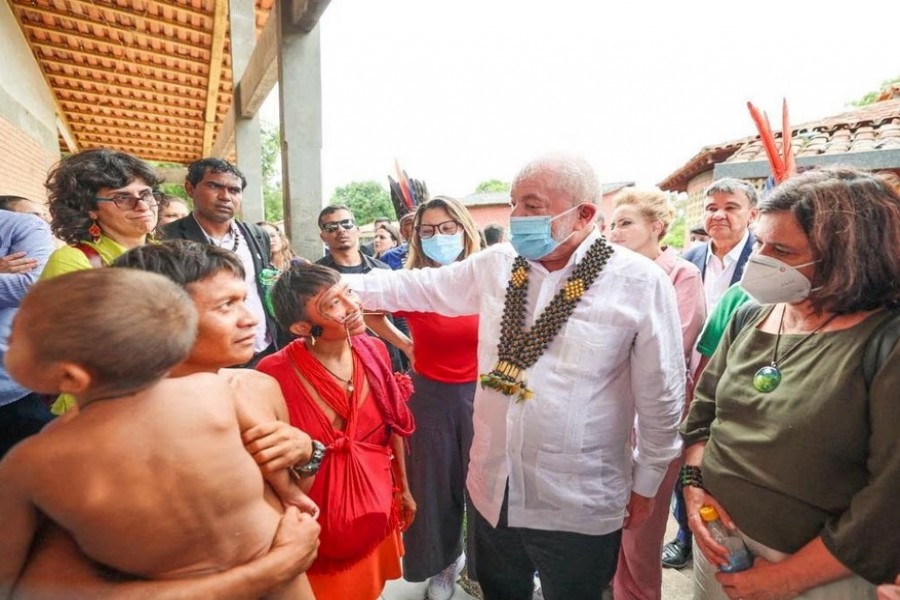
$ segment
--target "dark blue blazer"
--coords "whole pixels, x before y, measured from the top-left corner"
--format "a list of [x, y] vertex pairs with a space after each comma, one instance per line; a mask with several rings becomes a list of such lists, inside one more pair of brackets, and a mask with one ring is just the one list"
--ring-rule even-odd
[[[704, 282], [707, 256], [711, 241], [703, 245], [692, 248], [683, 253], [682, 258], [692, 263], [700, 269]], [[756, 240], [754, 235], [751, 232], [744, 246], [741, 251], [736, 267], [729, 285], [732, 285], [740, 281], [742, 275], [747, 261], [751, 253]]]

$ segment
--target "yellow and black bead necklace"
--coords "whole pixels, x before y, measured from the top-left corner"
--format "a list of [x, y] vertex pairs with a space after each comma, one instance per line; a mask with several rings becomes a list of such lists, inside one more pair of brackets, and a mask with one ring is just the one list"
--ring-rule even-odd
[[566, 282], [546, 307], [530, 329], [525, 328], [529, 262], [520, 255], [515, 259], [507, 288], [501, 326], [501, 334], [498, 346], [498, 361], [490, 373], [480, 375], [481, 386], [494, 389], [508, 396], [515, 396], [519, 402], [528, 399], [534, 394], [527, 386], [525, 371], [539, 359], [565, 323], [584, 294], [588, 290], [604, 267], [615, 250], [601, 236], [593, 243]]

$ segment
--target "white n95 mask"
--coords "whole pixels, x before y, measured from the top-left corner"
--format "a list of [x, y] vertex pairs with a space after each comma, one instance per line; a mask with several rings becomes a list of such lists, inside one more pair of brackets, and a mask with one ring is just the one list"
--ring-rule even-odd
[[811, 261], [800, 265], [792, 266], [772, 257], [761, 255], [754, 255], [749, 258], [739, 285], [755, 300], [760, 304], [793, 303], [801, 302], [807, 298], [811, 290], [811, 281], [797, 269], [812, 264], [818, 261]]

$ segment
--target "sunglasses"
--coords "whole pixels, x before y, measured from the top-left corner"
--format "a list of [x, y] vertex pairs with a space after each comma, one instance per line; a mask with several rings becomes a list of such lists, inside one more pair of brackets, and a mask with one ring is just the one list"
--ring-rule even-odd
[[328, 233], [333, 233], [337, 232], [339, 228], [343, 228], [345, 230], [350, 230], [356, 227], [355, 221], [352, 219], [346, 219], [338, 221], [324, 223], [320, 226], [322, 230]]

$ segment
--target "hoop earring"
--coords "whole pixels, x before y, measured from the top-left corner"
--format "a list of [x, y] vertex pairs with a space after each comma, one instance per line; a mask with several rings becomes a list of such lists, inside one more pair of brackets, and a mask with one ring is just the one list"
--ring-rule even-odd
[[94, 243], [99, 243], [101, 237], [102, 231], [99, 226], [95, 219], [92, 224], [88, 229], [88, 233], [91, 237]]
[[324, 330], [320, 326], [316, 325], [310, 329], [309, 336], [311, 345], [315, 347], [316, 341], [316, 336], [321, 336]]

